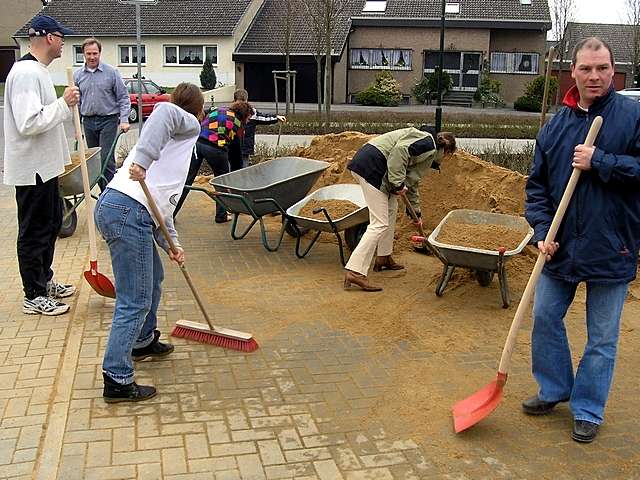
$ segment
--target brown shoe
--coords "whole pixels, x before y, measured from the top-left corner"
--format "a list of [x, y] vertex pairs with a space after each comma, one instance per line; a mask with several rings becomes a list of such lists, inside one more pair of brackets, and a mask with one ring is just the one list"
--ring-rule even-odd
[[376, 272], [387, 270], [391, 270], [395, 271], [400, 270], [404, 270], [405, 268], [403, 265], [396, 263], [390, 255], [386, 256], [377, 256], [375, 262], [373, 269]]
[[383, 291], [382, 287], [375, 286], [368, 283], [368, 280], [366, 276], [346, 269], [344, 281], [344, 289], [350, 289], [352, 286], [352, 284], [359, 286], [362, 290], [367, 291]]

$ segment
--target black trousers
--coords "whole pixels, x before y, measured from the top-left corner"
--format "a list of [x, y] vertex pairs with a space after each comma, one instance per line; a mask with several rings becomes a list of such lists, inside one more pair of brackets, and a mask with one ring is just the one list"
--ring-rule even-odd
[[[196, 144], [196, 154], [192, 155], [191, 161], [185, 184], [187, 186], [191, 186], [197, 175], [203, 160], [207, 162], [214, 174], [214, 176], [218, 176], [229, 173], [230, 169], [227, 150], [213, 146], [209, 142], [198, 140]], [[174, 218], [175, 218], [190, 191], [185, 187], [174, 211]], [[226, 209], [216, 202], [216, 213], [215, 218], [219, 220], [226, 218], [227, 214]]]
[[40, 176], [36, 174], [36, 185], [24, 186], [16, 186], [16, 197], [18, 220], [17, 255], [25, 295], [29, 300], [41, 295], [46, 296], [46, 284], [53, 278], [53, 272], [51, 268], [54, 256], [55, 242], [62, 224], [62, 203], [59, 193], [57, 176], [43, 183]]

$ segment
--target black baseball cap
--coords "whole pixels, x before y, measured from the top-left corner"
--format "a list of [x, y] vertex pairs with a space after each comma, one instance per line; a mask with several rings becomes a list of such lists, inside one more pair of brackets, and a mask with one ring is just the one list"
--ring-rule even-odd
[[30, 37], [43, 36], [50, 33], [59, 32], [63, 35], [72, 35], [76, 33], [74, 31], [64, 26], [54, 18], [46, 15], [38, 15], [32, 19], [28, 33]]

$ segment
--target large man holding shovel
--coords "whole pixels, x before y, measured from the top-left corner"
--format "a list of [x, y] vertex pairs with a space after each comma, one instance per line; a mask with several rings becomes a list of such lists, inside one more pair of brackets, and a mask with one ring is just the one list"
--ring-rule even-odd
[[[604, 418], [604, 410], [613, 377], [621, 314], [629, 283], [635, 278], [640, 240], [640, 104], [617, 94], [613, 87], [614, 57], [609, 45], [594, 36], [578, 42], [573, 53], [571, 72], [576, 84], [564, 97], [564, 106], [542, 129], [537, 139], [534, 161], [526, 189], [526, 218], [535, 230], [534, 238], [547, 260], [535, 292], [532, 339], [532, 370], [539, 387], [538, 394], [523, 402], [523, 412], [533, 415], [547, 414], [560, 402], [569, 402], [574, 419], [572, 439], [586, 443], [593, 441]], [[564, 322], [564, 318], [580, 282], [586, 282], [586, 317], [588, 340], [575, 376]], [[544, 240], [573, 168], [579, 168], [582, 173], [554, 243], [545, 244]], [[603, 126], [593, 148], [582, 144], [591, 123], [597, 115], [604, 117]]]

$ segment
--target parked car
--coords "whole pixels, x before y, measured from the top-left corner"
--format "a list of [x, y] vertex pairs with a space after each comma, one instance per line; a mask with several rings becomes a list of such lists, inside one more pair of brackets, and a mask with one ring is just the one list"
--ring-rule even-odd
[[618, 91], [617, 93], [628, 97], [636, 101], [640, 101], [640, 88], [629, 88]]
[[[170, 95], [166, 91], [150, 80], [142, 78], [142, 110], [143, 118], [147, 118], [151, 113], [156, 103], [170, 101]], [[131, 109], [129, 115], [129, 122], [133, 123], [138, 121], [138, 79], [134, 78], [123, 78], [124, 82], [129, 94], [131, 105]]]

